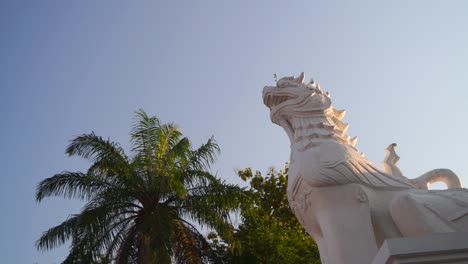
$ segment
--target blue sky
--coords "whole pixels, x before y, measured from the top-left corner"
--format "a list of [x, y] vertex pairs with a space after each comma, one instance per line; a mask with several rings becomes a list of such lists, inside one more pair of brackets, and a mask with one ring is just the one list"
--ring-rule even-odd
[[66, 247], [43, 253], [35, 251], [34, 243], [42, 231], [66, 219], [67, 215], [79, 211], [80, 202], [49, 198], [38, 205], [33, 198], [38, 181], [64, 170], [85, 170], [89, 164], [82, 160], [64, 156], [65, 147], [73, 136], [93, 131], [128, 146], [128, 133], [135, 110], [142, 108], [168, 122], [176, 122], [197, 147], [213, 134], [223, 150], [212, 170], [227, 181], [237, 183], [234, 169], [250, 167], [264, 171], [270, 166], [281, 168], [289, 156], [289, 142], [283, 131], [269, 121], [268, 109], [262, 104], [261, 93], [263, 86], [274, 84], [273, 73], [283, 76], [305, 72], [308, 79], [312, 77], [331, 93], [335, 107], [346, 109], [350, 135], [359, 137], [357, 148], [378, 165], [384, 156], [384, 147], [397, 141], [401, 168], [404, 174], [414, 177], [436, 167], [450, 167], [468, 183], [466, 104], [468, 93], [468, 3], [464, 1], [342, 1], [84, 1], [0, 1], [0, 111], [1, 115], [0, 164], [3, 170], [0, 188], [0, 232], [0, 259], [2, 263], [60, 263], [67, 251]]

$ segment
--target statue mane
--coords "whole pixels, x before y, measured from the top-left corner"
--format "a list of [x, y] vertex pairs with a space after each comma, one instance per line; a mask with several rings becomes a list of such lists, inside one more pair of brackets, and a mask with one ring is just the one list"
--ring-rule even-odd
[[[327, 136], [335, 136], [342, 143], [351, 145], [353, 148], [357, 142], [357, 136], [351, 137], [346, 134], [349, 127], [348, 123], [342, 122], [347, 112], [343, 109], [340, 110], [330, 105], [330, 107], [323, 110], [323, 114], [327, 120], [318, 124], [309, 124], [308, 126], [311, 128], [315, 128], [319, 126], [328, 130], [333, 133]], [[328, 97], [330, 97], [329, 92], [324, 92], [320, 85], [311, 79], [309, 83], [304, 83], [304, 71], [298, 77], [292, 76], [284, 77], [278, 80], [276, 86], [278, 89], [289, 87], [301, 87], [304, 89], [316, 90], [322, 93]]]

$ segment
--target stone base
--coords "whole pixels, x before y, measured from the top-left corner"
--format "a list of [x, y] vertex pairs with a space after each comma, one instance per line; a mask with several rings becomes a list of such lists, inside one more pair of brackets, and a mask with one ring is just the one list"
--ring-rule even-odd
[[426, 263], [463, 264], [468, 264], [468, 233], [460, 233], [445, 233], [435, 234], [419, 237], [413, 237], [389, 239], [385, 241], [374, 258], [372, 264], [422, 264]]

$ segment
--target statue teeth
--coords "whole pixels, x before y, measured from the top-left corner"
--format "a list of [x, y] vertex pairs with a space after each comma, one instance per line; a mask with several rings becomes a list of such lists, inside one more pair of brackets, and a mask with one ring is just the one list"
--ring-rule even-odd
[[273, 96], [271, 100], [272, 104], [272, 106], [275, 106], [280, 104], [286, 101], [289, 98], [286, 96]]

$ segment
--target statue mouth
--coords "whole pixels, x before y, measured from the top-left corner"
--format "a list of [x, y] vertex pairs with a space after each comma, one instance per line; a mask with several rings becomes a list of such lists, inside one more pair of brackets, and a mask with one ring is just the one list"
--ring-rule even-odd
[[275, 96], [271, 94], [270, 94], [266, 96], [265, 103], [268, 107], [273, 107], [278, 105], [286, 101], [292, 97], [286, 96]]
[[291, 99], [293, 99], [297, 97], [298, 96], [291, 95], [290, 93], [284, 92], [282, 91], [278, 88], [269, 89], [265, 88], [263, 97], [264, 103], [267, 107], [272, 108], [281, 104]]

